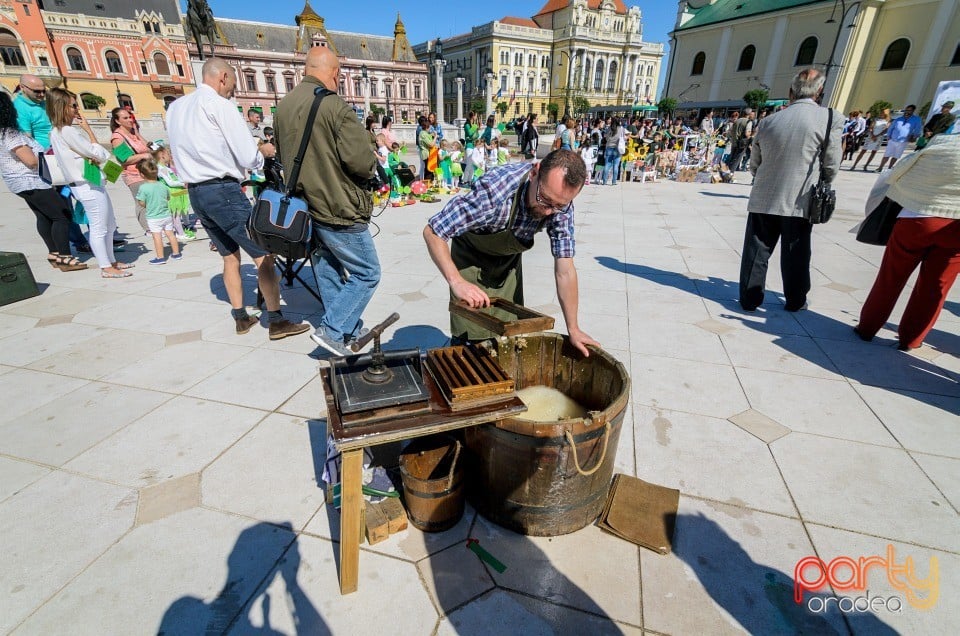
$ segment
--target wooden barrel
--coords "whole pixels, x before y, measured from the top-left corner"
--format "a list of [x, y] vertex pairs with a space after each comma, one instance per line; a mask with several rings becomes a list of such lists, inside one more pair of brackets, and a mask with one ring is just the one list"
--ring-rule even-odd
[[564, 393], [588, 409], [587, 418], [540, 422], [512, 418], [464, 430], [469, 462], [469, 495], [471, 502], [483, 516], [500, 525], [526, 535], [554, 536], [577, 531], [597, 519], [604, 505], [613, 473], [622, 421], [630, 390], [629, 377], [624, 366], [604, 351], [592, 350], [589, 358], [584, 358], [562, 334], [537, 333], [499, 339], [497, 352], [500, 365], [516, 380], [518, 388], [536, 385], [550, 386]]
[[439, 532], [454, 526], [461, 518], [464, 510], [463, 465], [460, 460], [461, 443], [449, 435], [435, 435], [414, 440], [400, 455], [400, 468], [404, 491], [404, 498], [410, 522], [419, 529], [426, 532]]

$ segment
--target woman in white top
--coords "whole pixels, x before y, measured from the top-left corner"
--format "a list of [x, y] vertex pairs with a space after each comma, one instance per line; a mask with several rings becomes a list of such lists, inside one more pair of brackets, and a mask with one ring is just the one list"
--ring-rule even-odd
[[105, 278], [120, 278], [131, 276], [130, 272], [124, 271], [134, 265], [118, 263], [114, 256], [112, 237], [117, 226], [111, 199], [102, 185], [94, 185], [85, 179], [85, 161], [101, 167], [110, 157], [110, 153], [97, 142], [88, 122], [81, 117], [76, 94], [62, 88], [55, 88], [47, 91], [46, 108], [53, 127], [50, 134], [51, 146], [75, 198], [83, 204], [89, 221], [89, 243], [101, 269], [101, 276]]
[[871, 154], [868, 159], [862, 170], [867, 171], [870, 163], [873, 159], [876, 153], [881, 147], [883, 138], [887, 131], [891, 122], [890, 109], [884, 109], [881, 115], [876, 116], [871, 126], [867, 132], [867, 138], [860, 152], [850, 170], [854, 170], [862, 157], [869, 150]]

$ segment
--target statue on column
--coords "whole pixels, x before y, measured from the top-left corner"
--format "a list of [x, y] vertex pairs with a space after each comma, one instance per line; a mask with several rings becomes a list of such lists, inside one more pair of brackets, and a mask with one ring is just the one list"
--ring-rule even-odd
[[217, 29], [213, 14], [207, 0], [188, 0], [187, 25], [196, 43], [200, 59], [205, 59], [202, 37], [206, 36], [210, 45], [210, 56], [215, 57], [214, 47], [217, 40]]

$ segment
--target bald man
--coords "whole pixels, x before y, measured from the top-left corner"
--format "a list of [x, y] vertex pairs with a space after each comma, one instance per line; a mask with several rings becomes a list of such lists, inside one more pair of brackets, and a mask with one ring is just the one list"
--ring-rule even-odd
[[46, 86], [39, 77], [29, 74], [25, 74], [20, 77], [19, 86], [19, 91], [13, 101], [18, 117], [18, 125], [20, 130], [30, 136], [46, 149], [50, 147], [49, 134], [52, 127], [45, 109], [45, 100]]
[[269, 339], [275, 340], [303, 333], [309, 329], [309, 324], [288, 322], [281, 314], [278, 278], [273, 257], [253, 242], [245, 229], [253, 208], [239, 186], [249, 170], [260, 170], [266, 157], [271, 157], [276, 153], [272, 144], [257, 145], [231, 98], [236, 87], [236, 71], [221, 58], [210, 58], [203, 64], [202, 83], [196, 91], [175, 101], [169, 108], [167, 121], [172, 154], [180, 176], [187, 185], [191, 204], [224, 262], [223, 280], [231, 306], [237, 334], [245, 334], [260, 321], [246, 312], [240, 273], [240, 248], [255, 261], [258, 271], [258, 284], [266, 302]]
[[368, 227], [373, 205], [371, 195], [363, 186], [375, 173], [377, 160], [370, 147], [368, 135], [351, 108], [335, 93], [339, 84], [340, 61], [328, 47], [313, 47], [306, 54], [304, 81], [279, 102], [274, 120], [275, 137], [284, 162], [291, 168], [305, 129], [307, 116], [318, 92], [323, 94], [296, 186], [306, 199], [314, 222], [314, 234], [320, 242], [312, 256], [314, 271], [323, 300], [324, 310], [320, 324], [311, 337], [319, 345], [334, 355], [347, 355], [349, 341], [362, 335], [361, 317], [379, 282], [381, 271], [376, 249]]

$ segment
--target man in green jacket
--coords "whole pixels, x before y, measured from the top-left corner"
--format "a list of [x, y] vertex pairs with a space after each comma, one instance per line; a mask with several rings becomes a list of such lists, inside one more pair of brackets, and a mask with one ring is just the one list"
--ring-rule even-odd
[[291, 170], [304, 133], [307, 117], [317, 89], [322, 87], [331, 91], [321, 102], [302, 163], [296, 190], [308, 201], [318, 245], [311, 258], [324, 306], [321, 323], [311, 337], [320, 346], [335, 355], [348, 355], [347, 343], [361, 335], [361, 316], [380, 280], [381, 268], [369, 228], [373, 197], [362, 185], [375, 174], [377, 160], [369, 145], [369, 136], [350, 107], [335, 92], [338, 86], [339, 60], [328, 47], [314, 47], [307, 52], [304, 81], [279, 102], [274, 120], [275, 138], [287, 170]]

